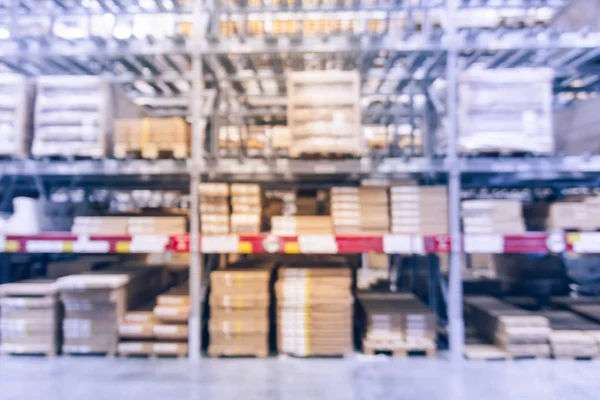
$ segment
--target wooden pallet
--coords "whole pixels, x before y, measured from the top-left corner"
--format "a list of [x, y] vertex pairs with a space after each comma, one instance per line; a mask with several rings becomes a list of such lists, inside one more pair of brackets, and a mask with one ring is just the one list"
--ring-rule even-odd
[[486, 361], [503, 361], [513, 359], [510, 355], [500, 348], [496, 346], [492, 345], [480, 344], [465, 344], [464, 354], [465, 358], [469, 360]]
[[58, 355], [57, 354], [56, 352], [3, 352], [5, 353], [0, 353], [0, 357], [41, 357], [54, 358]]
[[115, 358], [117, 354], [116, 352], [93, 352], [89, 353], [69, 352], [63, 352], [62, 355], [64, 356], [77, 358], [78, 357], [84, 358], [82, 357], [110, 358]]
[[332, 159], [339, 160], [348, 159], [352, 159], [360, 157], [360, 154], [356, 153], [320, 152], [312, 152], [310, 153], [305, 152], [290, 154], [290, 157], [296, 159], [316, 160], [325, 159]]
[[217, 351], [212, 351], [209, 349], [207, 353], [210, 357], [217, 358], [265, 358], [269, 357], [269, 353], [261, 352], [252, 353], [246, 352], [241, 353], [237, 354], [226, 353]]
[[115, 146], [114, 153], [114, 157], [117, 159], [186, 159], [189, 155], [187, 146], [174, 146], [171, 148], [161, 148], [156, 146], [146, 145], [143, 149], [135, 148], [124, 148]]

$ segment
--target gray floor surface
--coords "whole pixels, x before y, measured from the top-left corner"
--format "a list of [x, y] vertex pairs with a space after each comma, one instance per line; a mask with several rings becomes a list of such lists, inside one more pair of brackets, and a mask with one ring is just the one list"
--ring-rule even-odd
[[338, 400], [396, 399], [419, 400], [431, 399], [460, 400], [476, 399], [481, 400], [531, 400], [538, 399], [551, 400], [600, 399], [600, 362], [539, 360], [484, 362], [464, 362], [458, 366], [442, 359], [407, 358], [403, 359], [357, 356], [344, 359], [303, 359], [287, 358], [259, 359], [204, 359], [198, 362], [164, 359], [154, 360], [140, 359], [60, 358], [53, 359], [13, 357], [0, 358], [0, 399], [92, 400], [139, 399], [193, 399], [212, 400], [245, 399], [276, 400], [317, 399]]

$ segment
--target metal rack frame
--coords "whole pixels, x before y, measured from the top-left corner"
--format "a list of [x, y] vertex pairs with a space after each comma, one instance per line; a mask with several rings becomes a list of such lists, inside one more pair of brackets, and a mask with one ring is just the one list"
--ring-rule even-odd
[[[222, 7], [217, 0], [194, 0], [189, 8], [176, 1], [155, 0], [156, 8], [143, 9], [138, 1], [95, 0], [96, 8], [72, 8], [53, 0], [50, 13], [30, 9], [28, 0], [9, 0], [10, 7], [0, 8], [0, 24], [6, 20], [11, 34], [17, 31], [17, 19], [34, 15], [48, 16], [52, 19], [73, 15], [89, 18], [99, 14], [172, 14], [189, 17], [193, 28], [191, 37], [180, 35], [158, 39], [151, 37], [122, 40], [112, 37], [81, 38], [70, 43], [55, 38], [15, 37], [0, 39], [0, 66], [5, 70], [29, 75], [80, 74], [98, 74], [126, 88], [139, 102], [154, 109], [155, 115], [172, 114], [175, 107], [180, 115], [190, 115], [193, 128], [192, 157], [185, 162], [136, 160], [124, 161], [107, 160], [48, 162], [31, 160], [0, 162], [0, 175], [70, 176], [74, 175], [103, 177], [188, 175], [193, 210], [198, 210], [198, 186], [202, 179], [290, 181], [313, 175], [322, 179], [342, 175], [355, 178], [436, 174], [446, 175], [449, 189], [450, 267], [448, 291], [448, 315], [451, 359], [457, 362], [463, 359], [464, 325], [462, 310], [461, 255], [465, 238], [460, 233], [460, 200], [461, 178], [466, 174], [512, 174], [519, 179], [580, 179], [600, 174], [600, 157], [556, 157], [524, 159], [472, 159], [459, 157], [457, 150], [457, 84], [460, 70], [479, 63], [490, 68], [540, 65], [548, 63], [557, 71], [555, 86], [556, 91], [596, 91], [600, 86], [599, 70], [589, 62], [600, 54], [600, 32], [564, 32], [543, 27], [479, 29], [457, 26], [458, 14], [468, 7], [489, 7], [525, 10], [543, 7], [558, 8], [565, 2], [557, 0], [485, 1], [421, 0], [417, 6], [408, 0], [393, 0], [383, 4], [367, 5], [357, 1], [329, 5], [319, 2], [313, 7], [302, 7], [299, 2], [279, 7]], [[413, 94], [421, 93], [431, 97], [432, 113], [445, 114], [449, 141], [445, 159], [433, 158], [431, 148], [422, 156], [371, 158], [368, 154], [358, 160], [336, 160], [322, 166], [300, 160], [282, 159], [222, 159], [204, 148], [209, 118], [221, 113], [215, 106], [215, 93], [206, 97], [207, 89], [219, 90], [222, 101], [238, 105], [239, 96], [251, 97], [245, 88], [249, 82], [255, 84], [266, 107], [233, 107], [236, 118], [286, 113], [281, 105], [287, 72], [305, 68], [304, 54], [312, 54], [315, 63], [360, 69], [363, 81], [375, 81], [375, 89], [363, 95], [384, 97], [385, 108], [376, 110], [365, 107], [364, 116], [372, 121], [405, 117], [414, 118]], [[366, 18], [361, 17], [358, 33], [320, 35], [250, 36], [244, 26], [241, 34], [221, 38], [216, 21], [233, 13], [244, 20], [251, 13], [262, 13], [265, 19], [276, 13], [304, 14], [338, 12], [376, 11], [385, 13], [385, 29], [379, 34], [365, 33]], [[191, 311], [189, 353], [192, 360], [200, 357], [201, 304], [204, 275], [198, 212], [192, 212], [189, 238]], [[428, 93], [428, 86], [435, 78], [446, 78], [445, 102]], [[389, 22], [391, 12], [405, 12], [408, 21], [402, 33]], [[411, 107], [400, 107], [393, 98], [409, 87]], [[445, 14], [444, 23], [439, 28], [428, 18], [431, 10]], [[142, 80], [153, 89], [153, 94], [142, 93], [135, 85]], [[270, 94], [263, 86], [264, 81], [275, 81], [277, 90]], [[180, 90], [176, 81], [188, 82], [188, 90]], [[421, 11], [423, 18], [418, 24], [412, 15]], [[586, 85], [573, 85], [574, 80], [584, 81]], [[404, 68], [394, 68], [399, 62]]]

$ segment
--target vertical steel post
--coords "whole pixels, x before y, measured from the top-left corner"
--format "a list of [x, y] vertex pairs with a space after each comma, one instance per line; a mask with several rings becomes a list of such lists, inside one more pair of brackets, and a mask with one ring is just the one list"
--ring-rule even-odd
[[461, 184], [460, 163], [458, 155], [458, 123], [457, 105], [458, 73], [459, 73], [457, 35], [455, 21], [457, 6], [457, 0], [447, 0], [447, 9], [446, 34], [448, 38], [447, 70], [446, 128], [448, 138], [447, 161], [448, 172], [449, 222], [451, 249], [449, 269], [449, 285], [448, 312], [450, 357], [453, 362], [458, 362], [463, 359], [464, 341], [464, 332], [462, 280], [462, 270], [461, 261], [462, 245], [460, 227], [460, 188]]
[[191, 206], [190, 219], [190, 264], [189, 285], [191, 305], [189, 324], [189, 359], [194, 360], [200, 359], [201, 350], [202, 320], [202, 276], [203, 261], [200, 252], [200, 227], [199, 204], [199, 187], [203, 165], [203, 154], [204, 130], [206, 125], [203, 121], [202, 111], [203, 107], [203, 92], [202, 59], [200, 50], [202, 33], [200, 29], [202, 22], [203, 0], [195, 0], [193, 12], [194, 31], [192, 51], [192, 94], [190, 102], [192, 121], [192, 158], [189, 165]]

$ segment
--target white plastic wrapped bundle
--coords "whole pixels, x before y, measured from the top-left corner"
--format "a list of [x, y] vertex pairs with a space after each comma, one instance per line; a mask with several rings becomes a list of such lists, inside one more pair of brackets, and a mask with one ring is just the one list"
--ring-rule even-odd
[[462, 153], [494, 152], [529, 152], [539, 154], [552, 153], [554, 149], [552, 118], [552, 94], [553, 70], [546, 68], [518, 68], [514, 69], [484, 70], [469, 70], [461, 76], [459, 90], [459, 148]]
[[31, 145], [31, 112], [33, 96], [33, 87], [30, 82], [24, 76], [5, 74], [0, 74], [0, 156], [13, 156], [22, 157], [27, 156]]
[[99, 158], [105, 156], [108, 146], [108, 137], [112, 127], [113, 112], [111, 90], [110, 85], [99, 77], [91, 76], [51, 76], [38, 78], [38, 92], [35, 107], [35, 135], [32, 148], [32, 156], [73, 156]]

